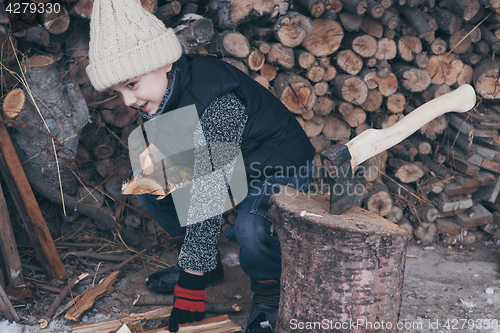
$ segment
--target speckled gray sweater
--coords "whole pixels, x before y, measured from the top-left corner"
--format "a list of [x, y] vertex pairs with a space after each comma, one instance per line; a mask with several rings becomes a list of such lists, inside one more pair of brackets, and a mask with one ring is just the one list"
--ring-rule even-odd
[[[216, 205], [218, 198], [210, 193], [210, 187], [202, 182], [198, 176], [215, 170], [212, 149], [216, 148], [217, 153], [224, 152], [220, 147], [220, 143], [229, 143], [227, 153], [234, 157], [234, 147], [241, 147], [243, 130], [248, 119], [245, 106], [235, 94], [228, 93], [213, 100], [203, 113], [198, 127], [193, 136], [195, 147], [194, 179], [191, 191], [190, 213], [203, 210], [200, 206], [201, 204]], [[200, 271], [210, 271], [216, 267], [216, 246], [220, 230], [220, 223], [222, 214], [186, 226], [185, 242], [181, 249], [178, 263], [181, 268]], [[162, 114], [163, 106], [170, 97], [174, 82], [172, 72], [167, 89], [158, 111], [151, 116], [139, 110], [145, 120], [153, 119]], [[226, 175], [230, 176], [234, 164], [225, 167]], [[206, 159], [207, 147], [210, 158]]]

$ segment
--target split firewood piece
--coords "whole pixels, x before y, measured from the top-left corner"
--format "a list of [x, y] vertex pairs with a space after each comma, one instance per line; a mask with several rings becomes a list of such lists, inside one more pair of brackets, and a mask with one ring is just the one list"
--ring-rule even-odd
[[[179, 333], [196, 333], [241, 332], [241, 327], [230, 320], [229, 320], [227, 315], [221, 315], [216, 317], [206, 318], [198, 322], [188, 323], [179, 325]], [[109, 321], [96, 324], [91, 324], [77, 325], [72, 327], [72, 333], [92, 333], [96, 332], [103, 333], [114, 333], [118, 329], [124, 325], [123, 320], [127, 320], [124, 324], [132, 324], [141, 321], [146, 321], [149, 319], [137, 319], [133, 320], [126, 317], [124, 317], [118, 320]], [[170, 332], [167, 327], [142, 332], [146, 333], [168, 333]], [[164, 318], [169, 316], [170, 311], [167, 312], [169, 313], [155, 318]], [[171, 309], [171, 307], [167, 307], [166, 309]]]
[[0, 310], [7, 320], [12, 321], [19, 321], [20, 319], [18, 315], [10, 301], [2, 286], [0, 284]]
[[479, 138], [482, 140], [492, 139], [489, 141], [485, 141], [488, 142], [494, 143], [493, 142], [498, 140], [499, 133], [497, 129], [488, 129], [476, 128], [477, 126], [473, 127], [470, 123], [459, 117], [458, 117], [452, 113], [448, 114], [450, 123], [454, 128], [465, 134], [470, 137]]
[[496, 99], [500, 98], [500, 92], [498, 88], [498, 85], [500, 81], [499, 70], [500, 72], [500, 67], [497, 61], [492, 61], [489, 59], [483, 59], [479, 64], [474, 67], [473, 80], [476, 92], [486, 99]]
[[435, 222], [437, 229], [438, 234], [448, 234], [459, 235], [463, 232], [463, 228], [453, 220], [446, 218], [437, 218]]
[[106, 294], [110, 294], [114, 289], [113, 284], [117, 281], [118, 277], [121, 273], [121, 271], [114, 271], [100, 281], [98, 285], [94, 287], [90, 287], [84, 294], [80, 299], [66, 314], [64, 318], [68, 320], [77, 321], [81, 316], [85, 312], [92, 307], [95, 301]]
[[452, 212], [463, 209], [467, 209], [473, 206], [473, 201], [470, 194], [461, 195], [453, 196], [449, 196], [442, 191], [433, 201], [438, 209], [443, 212]]
[[365, 0], [342, 0], [343, 5], [343, 9], [344, 8], [358, 15], [362, 15], [366, 12], [367, 8], [367, 1]]
[[424, 167], [422, 163], [418, 162], [409, 163], [396, 158], [390, 158], [388, 161], [388, 166], [394, 170], [395, 170], [395, 175], [401, 182], [405, 183], [409, 183], [414, 182], [419, 179], [425, 174]]
[[492, 185], [496, 183], [496, 176], [490, 173], [482, 171], [475, 175], [459, 175], [456, 177], [457, 183], [466, 188], [476, 188], [482, 186]]
[[392, 67], [394, 72], [398, 78], [402, 86], [409, 91], [414, 92], [419, 92], [423, 91], [428, 88], [431, 83], [431, 77], [428, 71], [410, 66], [405, 64], [399, 63], [401, 64], [393, 64]]
[[383, 78], [381, 78], [378, 88], [382, 95], [386, 97], [387, 97], [393, 94], [397, 91], [398, 87], [398, 81], [397, 76], [393, 73], [391, 72], [390, 74]]
[[324, 122], [322, 133], [327, 139], [332, 140], [338, 140], [349, 139], [350, 135], [350, 128], [348, 124], [341, 120], [337, 118], [330, 115], [328, 115], [323, 118]]
[[244, 63], [242, 60], [232, 58], [228, 57], [226, 57], [222, 59], [222, 60], [228, 63], [237, 68], [243, 72], [248, 75], [250, 75], [249, 72], [248, 68]]
[[5, 116], [10, 119], [15, 119], [20, 112], [21, 112], [25, 105], [26, 97], [22, 89], [17, 88], [10, 91], [5, 97], [3, 104], [3, 112]]
[[214, 34], [210, 44], [206, 47], [208, 51], [214, 52], [216, 54], [223, 57], [226, 56], [230, 56], [242, 59], [247, 57], [250, 51], [250, 45], [246, 37], [242, 34], [238, 32], [234, 31], [227, 30], [219, 34]]
[[425, 19], [421, 10], [417, 7], [410, 7], [406, 5], [400, 7], [400, 11], [406, 18], [410, 23], [417, 33], [419, 38], [427, 41], [428, 42], [432, 42], [435, 37], [434, 32], [429, 25]]
[[303, 40], [302, 45], [305, 49], [317, 57], [322, 57], [327, 56], [337, 51], [340, 45], [344, 35], [342, 27], [337, 21], [333, 21], [322, 19], [317, 19], [312, 21], [314, 31], [307, 35], [305, 39]]
[[101, 109], [101, 115], [104, 121], [108, 124], [117, 127], [121, 128], [134, 122], [138, 116], [138, 112], [132, 108], [125, 105], [120, 98], [114, 98], [104, 103]]
[[294, 65], [295, 62], [294, 57], [294, 53], [293, 48], [287, 47], [280, 43], [271, 43], [270, 45], [271, 47], [269, 52], [266, 57], [268, 63], [278, 65], [286, 69], [291, 69]]
[[69, 27], [70, 23], [70, 17], [66, 9], [62, 5], [59, 11], [44, 11], [41, 15], [41, 21], [46, 30], [50, 32], [51, 34], [56, 35], [61, 34], [67, 31]]
[[336, 95], [340, 97], [346, 101], [356, 105], [360, 105], [366, 102], [368, 95], [368, 88], [364, 80], [358, 76], [341, 74], [339, 74], [332, 80], [332, 86], [336, 94]]
[[[138, 294], [136, 298], [133, 302], [134, 306], [159, 305], [173, 305], [174, 301], [173, 295], [158, 295], [154, 296], [142, 295]], [[232, 313], [241, 311], [241, 307], [237, 304], [232, 302], [217, 303], [211, 302], [206, 302], [206, 311], [212, 313]]]
[[292, 112], [296, 114], [301, 114], [309, 110], [312, 110], [316, 102], [316, 96], [313, 87], [309, 81], [296, 74], [288, 72], [282, 72], [275, 78], [274, 83], [275, 81], [274, 87], [276, 91], [276, 95], [285, 106]]
[[355, 75], [359, 73], [363, 67], [363, 61], [353, 50], [347, 49], [348, 50], [343, 50], [337, 53], [336, 59], [338, 67], [348, 74]]
[[397, 48], [399, 57], [405, 61], [410, 62], [414, 60], [416, 54], [422, 52], [422, 45], [421, 41], [418, 37], [409, 35], [404, 35], [398, 40], [397, 44]]
[[404, 111], [404, 108], [406, 104], [406, 100], [404, 94], [400, 93], [395, 93], [387, 97], [386, 104], [386, 106], [388, 110], [392, 113], [399, 113]]
[[284, 45], [292, 48], [296, 47], [301, 44], [305, 37], [314, 30], [311, 19], [299, 13], [293, 11], [289, 11], [286, 15], [281, 16], [276, 22], [274, 26], [275, 36], [278, 41]]
[[378, 215], [383, 216], [387, 216], [391, 212], [393, 203], [387, 187], [380, 179], [373, 181], [370, 188], [366, 187], [367, 195], [364, 200], [365, 205], [366, 209]]
[[383, 97], [379, 90], [377, 89], [372, 89], [368, 91], [368, 96], [366, 101], [361, 106], [362, 109], [368, 112], [372, 112], [378, 110], [382, 105], [383, 101]]

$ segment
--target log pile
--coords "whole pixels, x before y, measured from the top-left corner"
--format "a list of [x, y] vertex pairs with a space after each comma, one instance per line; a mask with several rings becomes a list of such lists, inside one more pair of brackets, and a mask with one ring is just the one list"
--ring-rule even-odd
[[[404, 142], [362, 164], [362, 178], [368, 194], [362, 206], [405, 227], [421, 242], [430, 243], [441, 240], [449, 244], [469, 242], [488, 235], [500, 235], [500, 212], [498, 204], [500, 161], [500, 109], [490, 102], [500, 97], [499, 80], [500, 66], [495, 56], [500, 52], [500, 2], [493, 0], [356, 0], [282, 1], [212, 0], [208, 3], [195, 0], [173, 1], [142, 1], [145, 8], [175, 30], [185, 52], [219, 57], [243, 71], [276, 95], [295, 116], [319, 153], [334, 143], [344, 143], [369, 128], [387, 128], [418, 106], [465, 83], [472, 83], [482, 102], [469, 113], [440, 116]], [[2, 44], [3, 63], [15, 68], [13, 47], [20, 51], [35, 48], [57, 60], [60, 76], [74, 79], [79, 85], [91, 114], [91, 122], [83, 129], [77, 153], [76, 173], [84, 184], [100, 188], [114, 210], [117, 222], [133, 228], [148, 220], [136, 199], [120, 193], [121, 184], [131, 176], [127, 142], [128, 134], [141, 123], [137, 112], [125, 106], [116, 96], [96, 92], [91, 86], [84, 70], [87, 64], [89, 18], [93, 2], [80, 0], [70, 8], [63, 4], [61, 14], [55, 17], [10, 13], [0, 28], [0, 41], [10, 41]], [[18, 117], [20, 101], [13, 90], [4, 99], [4, 115], [12, 121], [23, 122]], [[236, 212], [231, 212], [222, 219], [226, 227], [235, 221]], [[8, 93], [16, 82], [7, 75], [3, 89]], [[320, 178], [316, 184], [318, 191], [329, 193]], [[79, 199], [90, 196], [82, 189]], [[91, 200], [97, 205], [102, 205], [102, 200]]]

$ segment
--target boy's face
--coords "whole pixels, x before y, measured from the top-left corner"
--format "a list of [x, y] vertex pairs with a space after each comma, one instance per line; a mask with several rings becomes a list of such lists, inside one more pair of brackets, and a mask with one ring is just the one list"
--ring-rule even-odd
[[159, 107], [167, 88], [168, 83], [167, 74], [172, 69], [172, 64], [166, 66], [145, 74], [110, 87], [110, 90], [117, 92], [122, 98], [126, 105], [134, 108], [142, 110], [150, 115], [154, 114]]

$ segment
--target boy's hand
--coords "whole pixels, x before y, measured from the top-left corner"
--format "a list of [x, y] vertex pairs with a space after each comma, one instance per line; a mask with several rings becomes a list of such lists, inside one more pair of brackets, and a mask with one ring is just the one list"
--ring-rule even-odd
[[169, 331], [173, 332], [177, 332], [179, 328], [178, 325], [184, 323], [189, 323], [202, 320], [205, 316], [206, 302], [207, 298], [205, 290], [206, 284], [206, 275], [194, 275], [182, 270], [177, 283], [174, 289], [174, 306], [171, 313], [169, 321]]

